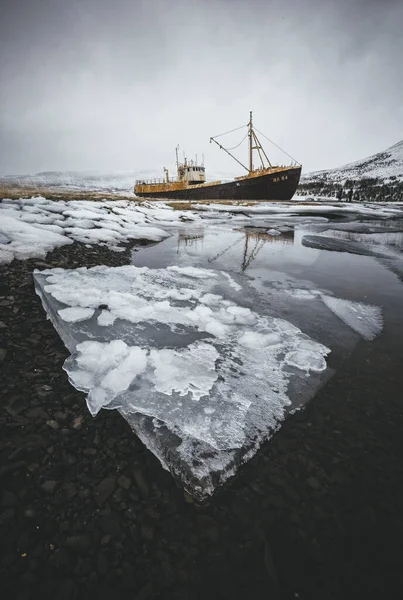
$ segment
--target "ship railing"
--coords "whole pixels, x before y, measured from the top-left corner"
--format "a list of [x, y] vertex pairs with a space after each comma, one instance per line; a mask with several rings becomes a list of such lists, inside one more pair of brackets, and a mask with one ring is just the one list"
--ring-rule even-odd
[[176, 180], [170, 178], [167, 182], [167, 178], [153, 178], [155, 179], [149, 179], [147, 180], [143, 179], [134, 181], [136, 185], [155, 185], [167, 183], [172, 183]]

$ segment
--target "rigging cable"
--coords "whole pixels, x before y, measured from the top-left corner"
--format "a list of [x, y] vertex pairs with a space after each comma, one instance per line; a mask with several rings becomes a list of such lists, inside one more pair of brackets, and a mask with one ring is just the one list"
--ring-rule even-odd
[[247, 133], [238, 144], [233, 147], [230, 148], [226, 148], [227, 152], [229, 150], [233, 150], [240, 146], [246, 138], [248, 135], [248, 133]]
[[270, 139], [263, 133], [259, 131], [255, 126], [254, 128], [257, 132], [264, 137], [271, 143], [275, 146], [286, 155], [295, 162], [299, 165], [301, 165], [302, 164], [286, 152], [274, 142]]
[[217, 136], [212, 136], [213, 139], [219, 137], [223, 136], [228, 134], [239, 130], [245, 127], [247, 127], [247, 125], [243, 125], [227, 132], [221, 134], [215, 135]]

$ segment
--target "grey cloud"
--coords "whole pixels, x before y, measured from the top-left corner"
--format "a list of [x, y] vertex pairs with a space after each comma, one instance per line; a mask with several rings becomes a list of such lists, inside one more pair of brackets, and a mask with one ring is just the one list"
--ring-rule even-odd
[[[15, 0], [6, 6], [0, 45], [0, 174], [53, 170], [158, 169], [173, 161], [173, 149], [178, 142], [191, 154], [205, 152], [207, 170], [237, 173], [237, 167], [222, 152], [208, 143], [209, 137], [245, 122], [253, 108], [257, 127], [303, 163], [305, 171], [339, 165], [380, 150], [402, 138], [403, 107], [402, 42], [403, 3], [394, 1], [378, 2], [359, 0], [354, 2], [251, 0], [130, 1], [126, 0], [35, 0]], [[230, 136], [229, 145], [240, 140]]]

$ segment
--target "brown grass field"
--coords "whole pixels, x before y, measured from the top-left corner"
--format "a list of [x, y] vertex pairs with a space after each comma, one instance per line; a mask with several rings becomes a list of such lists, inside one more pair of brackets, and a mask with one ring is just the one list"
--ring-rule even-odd
[[88, 200], [92, 201], [113, 200], [130, 200], [141, 201], [141, 199], [135, 198], [133, 194], [128, 195], [99, 191], [90, 191], [86, 190], [80, 191], [76, 191], [56, 188], [43, 188], [37, 187], [33, 188], [27, 187], [22, 187], [5, 186], [0, 183], [0, 198], [5, 198], [14, 200], [23, 198], [24, 199], [34, 197], [44, 197], [51, 200]]
[[[106, 200], [126, 200], [138, 203], [146, 201], [161, 201], [151, 198], [140, 198], [136, 197], [132, 194], [120, 194], [95, 190], [88, 190], [78, 191], [55, 188], [24, 187], [10, 186], [5, 185], [0, 182], [0, 198], [15, 200], [36, 197], [44, 197], [48, 199], [56, 201], [61, 200], [84, 200], [96, 202]], [[211, 204], [210, 200], [188, 201], [182, 201], [168, 201], [164, 204], [171, 207], [175, 210], [191, 210], [194, 204]], [[252, 206], [257, 202], [251, 201], [234, 202], [229, 200], [216, 200], [214, 204]]]

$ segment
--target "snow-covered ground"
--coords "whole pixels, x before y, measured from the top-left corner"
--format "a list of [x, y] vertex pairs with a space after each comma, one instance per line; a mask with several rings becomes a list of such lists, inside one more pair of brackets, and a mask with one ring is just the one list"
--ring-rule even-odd
[[97, 203], [86, 201], [62, 201], [56, 202], [42, 198], [33, 198], [28, 200], [11, 201], [3, 200], [0, 204], [0, 264], [10, 262], [14, 259], [44, 258], [48, 252], [58, 247], [70, 244], [75, 241], [91, 245], [95, 244], [106, 245], [113, 250], [118, 251], [122, 249], [121, 244], [131, 240], [142, 239], [157, 242], [170, 235], [163, 227], [179, 225], [185, 220], [197, 218], [186, 213], [156, 204], [137, 204], [127, 201], [108, 201]]

